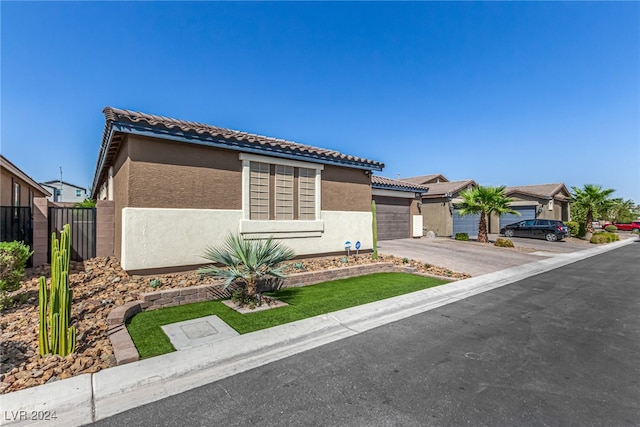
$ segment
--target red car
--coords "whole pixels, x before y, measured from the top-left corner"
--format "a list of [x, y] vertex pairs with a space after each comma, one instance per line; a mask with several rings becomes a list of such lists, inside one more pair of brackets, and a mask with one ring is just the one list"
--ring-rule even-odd
[[640, 220], [635, 220], [630, 223], [606, 223], [603, 225], [603, 229], [610, 225], [614, 225], [619, 229], [617, 230], [627, 231], [640, 230]]

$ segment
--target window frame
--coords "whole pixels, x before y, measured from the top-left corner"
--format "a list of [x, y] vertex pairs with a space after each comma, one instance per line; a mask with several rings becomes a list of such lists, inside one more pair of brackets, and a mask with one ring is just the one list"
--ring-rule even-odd
[[[245, 153], [240, 153], [239, 158], [242, 162], [242, 217], [239, 230], [243, 234], [249, 234], [259, 238], [274, 235], [281, 237], [303, 237], [320, 236], [324, 229], [324, 224], [321, 218], [321, 174], [325, 165], [295, 160], [277, 158]], [[271, 198], [275, 196], [275, 189], [271, 187], [275, 184], [275, 175], [276, 165], [293, 167], [293, 206], [294, 212], [293, 219], [276, 219], [275, 212], [271, 213], [268, 220], [261, 220], [251, 219], [251, 162], [265, 163], [270, 165], [271, 176], [269, 192]], [[315, 170], [314, 189], [314, 219], [301, 219], [299, 213], [299, 185], [298, 180], [299, 168]], [[275, 201], [271, 201], [271, 205], [275, 210]]]

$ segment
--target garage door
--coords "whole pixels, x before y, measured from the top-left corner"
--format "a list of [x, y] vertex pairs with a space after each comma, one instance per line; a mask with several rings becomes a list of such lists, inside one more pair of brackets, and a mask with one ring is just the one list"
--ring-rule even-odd
[[478, 234], [478, 229], [480, 217], [480, 214], [465, 215], [463, 216], [459, 215], [459, 210], [454, 208], [453, 213], [453, 231], [452, 238], [458, 233], [467, 233], [469, 237], [477, 238]]
[[512, 214], [508, 214], [500, 216], [500, 228], [513, 223], [528, 219], [535, 219], [536, 213], [536, 206], [520, 206], [516, 207], [512, 207], [512, 209], [519, 212], [520, 216]]
[[385, 240], [410, 238], [410, 209], [409, 205], [410, 201], [404, 200], [400, 200], [389, 203], [379, 199], [376, 202], [376, 214], [378, 234], [378, 240]]

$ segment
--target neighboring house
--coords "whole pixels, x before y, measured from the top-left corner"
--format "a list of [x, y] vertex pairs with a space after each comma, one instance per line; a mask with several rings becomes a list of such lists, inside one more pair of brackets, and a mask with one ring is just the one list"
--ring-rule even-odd
[[0, 200], [1, 210], [0, 233], [0, 241], [20, 240], [30, 245], [32, 241], [32, 221], [34, 202], [34, 198], [50, 196], [49, 192], [6, 158], [0, 154]]
[[571, 195], [566, 186], [562, 183], [555, 183], [553, 184], [532, 185], [511, 187], [506, 187], [504, 193], [507, 197], [512, 198], [511, 208], [519, 212], [520, 216], [511, 214], [499, 216], [492, 215], [490, 223], [490, 231], [496, 233], [504, 226], [521, 220], [538, 218], [545, 219], [552, 219], [566, 221], [570, 221], [570, 199]]
[[246, 238], [274, 237], [292, 248], [300, 255], [342, 252], [346, 241], [361, 241], [361, 250], [372, 249], [371, 174], [385, 167], [379, 162], [283, 140], [202, 124], [107, 107], [104, 111], [106, 121], [92, 188], [91, 198], [113, 200], [115, 205], [115, 232], [114, 251], [125, 270], [143, 270], [203, 264], [207, 261], [202, 256], [207, 247], [220, 245], [229, 233], [239, 233]]
[[47, 198], [54, 202], [77, 203], [84, 201], [87, 197], [87, 192], [85, 188], [63, 181], [57, 180], [50, 181], [39, 183], [44, 187], [53, 195]]
[[384, 240], [415, 237], [423, 236], [423, 218], [421, 213], [422, 195], [429, 189], [425, 186], [373, 175], [372, 180], [372, 197], [376, 203], [378, 240]]
[[428, 193], [422, 195], [422, 211], [425, 232], [432, 231], [439, 237], [450, 236], [455, 236], [456, 233], [466, 233], [470, 236], [477, 236], [478, 232], [479, 215], [469, 215], [463, 216], [459, 214], [455, 204], [462, 201], [460, 194], [463, 190], [471, 189], [479, 185], [473, 180], [462, 180], [458, 181], [441, 181], [437, 183], [428, 184]]
[[402, 178], [403, 181], [408, 182], [415, 184], [426, 185], [435, 183], [448, 182], [450, 181], [442, 174], [432, 174], [430, 175], [426, 175], [406, 178]]

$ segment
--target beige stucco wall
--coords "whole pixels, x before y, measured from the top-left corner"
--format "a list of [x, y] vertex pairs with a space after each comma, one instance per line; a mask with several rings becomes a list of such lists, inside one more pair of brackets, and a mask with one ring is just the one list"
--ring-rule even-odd
[[422, 211], [423, 219], [423, 226], [427, 232], [432, 231], [438, 236], [443, 237], [452, 235], [453, 221], [449, 206], [450, 202], [445, 198], [439, 198], [435, 199], [423, 199]]
[[26, 207], [30, 206], [30, 189], [33, 193], [33, 197], [42, 197], [46, 195], [28, 183], [4, 168], [0, 168], [0, 206], [13, 206], [13, 184], [17, 182], [20, 186], [20, 207]]
[[[188, 266], [206, 263], [202, 255], [207, 247], [220, 245], [228, 234], [238, 232], [242, 217], [242, 210], [173, 209], [145, 208], [125, 208], [122, 212], [122, 249], [120, 258], [122, 266], [125, 270], [141, 270], [168, 267]], [[289, 246], [299, 255], [335, 252], [344, 250], [344, 242], [348, 240], [354, 243], [360, 241], [362, 250], [372, 249], [371, 212], [322, 211], [321, 216], [322, 231], [318, 237], [292, 238], [281, 238], [277, 240]]]

